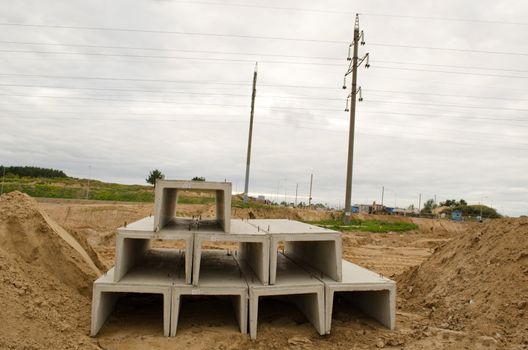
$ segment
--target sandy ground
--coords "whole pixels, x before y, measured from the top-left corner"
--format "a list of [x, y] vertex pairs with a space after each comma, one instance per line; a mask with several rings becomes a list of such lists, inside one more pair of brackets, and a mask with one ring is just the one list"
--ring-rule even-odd
[[[473, 329], [451, 329], [432, 319], [430, 311], [421, 308], [406, 294], [398, 291], [397, 330], [390, 331], [359, 313], [347, 305], [340, 304], [334, 316], [331, 335], [320, 337], [302, 314], [286, 300], [275, 298], [263, 299], [260, 306], [258, 340], [250, 341], [248, 336], [239, 334], [230, 301], [223, 298], [191, 297], [183, 301], [177, 337], [165, 338], [162, 334], [162, 301], [155, 297], [126, 297], [121, 300], [116, 310], [95, 339], [87, 337], [89, 330], [90, 298], [86, 293], [75, 295], [79, 300], [72, 309], [69, 318], [74, 318], [75, 341], [63, 341], [55, 348], [148, 349], [368, 349], [382, 348], [405, 349], [500, 349], [505, 348], [528, 349], [528, 342], [523, 345], [523, 338], [512, 344], [494, 334], [489, 335]], [[355, 232], [343, 233], [344, 258], [393, 278], [401, 278], [403, 273], [423, 263], [435, 250], [460, 236], [469, 227], [455, 223], [425, 219], [413, 219], [421, 228], [415, 232], [378, 234]], [[152, 204], [118, 203], [100, 203], [77, 201], [46, 201], [39, 203], [39, 208], [45, 211], [49, 217], [75, 237], [83, 237], [95, 253], [101, 264], [109, 267], [113, 264], [115, 248], [114, 241], [116, 228], [150, 214], [152, 210]], [[317, 211], [295, 212], [289, 210], [281, 214], [293, 218], [320, 219], [328, 215]], [[197, 215], [209, 212], [212, 208], [202, 205], [186, 205], [181, 208], [190, 215]], [[48, 348], [32, 344], [17, 343], [8, 338], [10, 342], [6, 348]], [[248, 210], [235, 210], [235, 216], [248, 217]], [[252, 212], [256, 217], [267, 217], [265, 212]], [[280, 210], [271, 213], [270, 217], [280, 217]]]

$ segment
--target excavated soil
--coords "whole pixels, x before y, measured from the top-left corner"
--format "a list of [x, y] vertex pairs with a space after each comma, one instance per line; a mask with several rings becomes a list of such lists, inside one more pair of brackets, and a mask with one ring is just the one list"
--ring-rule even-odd
[[[93, 266], [102, 270], [113, 264], [115, 250], [114, 241], [116, 228], [150, 214], [153, 204], [56, 201], [37, 204], [27, 196], [17, 193], [0, 196], [0, 299], [3, 307], [0, 313], [0, 348], [15, 349], [178, 349], [370, 349], [381, 348], [406, 349], [525, 349], [527, 272], [526, 220], [510, 219], [483, 225], [463, 225], [442, 220], [395, 218], [418, 223], [419, 229], [411, 232], [375, 234], [360, 232], [348, 232], [343, 235], [343, 253], [347, 259], [398, 280], [397, 326], [395, 331], [389, 331], [347, 305], [336, 308], [331, 336], [319, 336], [301, 313], [291, 304], [281, 299], [264, 299], [260, 305], [258, 339], [253, 341], [238, 332], [231, 304], [224, 298], [192, 298], [183, 302], [177, 338], [166, 338], [162, 336], [161, 301], [157, 298], [128, 297], [123, 299], [96, 338], [88, 338], [90, 311], [90, 287], [96, 276]], [[317, 220], [330, 218], [333, 214], [326, 212], [279, 208], [275, 210], [235, 209], [235, 217], [283, 218]], [[183, 205], [179, 208], [189, 215], [205, 215], [213, 209], [208, 205]], [[210, 248], [227, 248], [218, 242], [210, 242]], [[72, 236], [78, 244], [71, 245]]]
[[528, 348], [528, 218], [495, 220], [483, 225], [474, 225], [464, 234], [442, 245], [424, 262], [408, 271], [398, 278], [401, 291], [401, 302], [409, 309], [427, 313], [432, 322], [442, 328], [457, 331], [465, 330], [491, 337], [504, 344], [525, 344]]
[[67, 241], [73, 239], [64, 232], [57, 232], [58, 226], [41, 212], [36, 202], [26, 195], [18, 192], [0, 195], [0, 294], [1, 306], [0, 349], [27, 349], [90, 348], [92, 342], [87, 336], [91, 289], [92, 282], [100, 272], [96, 267], [103, 265], [86, 259], [89, 255], [85, 249], [92, 250], [78, 243], [72, 247]]

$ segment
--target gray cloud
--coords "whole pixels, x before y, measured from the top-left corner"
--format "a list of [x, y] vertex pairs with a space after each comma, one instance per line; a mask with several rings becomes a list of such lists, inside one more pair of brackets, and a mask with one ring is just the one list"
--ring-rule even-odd
[[[89, 164], [96, 179], [142, 184], [149, 169], [160, 168], [171, 178], [188, 178], [200, 175], [212, 180], [230, 180], [239, 192], [243, 187], [253, 61], [260, 61], [251, 174], [251, 192], [276, 196], [277, 190], [292, 199], [298, 182], [301, 196], [306, 199], [310, 172], [315, 176], [314, 199], [334, 205], [343, 205], [347, 139], [348, 114], [343, 111], [347, 92], [340, 89], [346, 65], [347, 44], [352, 36], [353, 16], [348, 14], [196, 4], [174, 1], [100, 1], [20, 1], [1, 4], [0, 22], [142, 29], [332, 40], [344, 44], [151, 33], [2, 26], [0, 59], [2, 63], [0, 89], [0, 163], [48, 166], [64, 169], [72, 176], [87, 177]], [[526, 56], [394, 47], [378, 44], [387, 44], [528, 54], [525, 37], [526, 25], [406, 18], [401, 16], [479, 19], [503, 22], [526, 22], [527, 5], [520, 2], [496, 1], [406, 1], [335, 1], [327, 3], [293, 1], [267, 2], [265, 6], [324, 9], [363, 13], [361, 20], [367, 43], [360, 52], [370, 52], [372, 68], [358, 73], [365, 100], [358, 104], [353, 202], [381, 201], [381, 186], [386, 186], [385, 203], [407, 206], [431, 198], [464, 198], [473, 204], [482, 200], [509, 215], [527, 214], [528, 142], [526, 138], [528, 101]], [[14, 73], [72, 77], [68, 79], [4, 75]], [[149, 50], [69, 46], [65, 44], [157, 49]], [[59, 44], [54, 46], [10, 44], [5, 41]], [[64, 52], [60, 54], [8, 52], [4, 50]], [[194, 52], [188, 50], [233, 52], [241, 54]], [[78, 78], [118, 78], [134, 80], [82, 79]], [[229, 58], [237, 62], [215, 60]]]

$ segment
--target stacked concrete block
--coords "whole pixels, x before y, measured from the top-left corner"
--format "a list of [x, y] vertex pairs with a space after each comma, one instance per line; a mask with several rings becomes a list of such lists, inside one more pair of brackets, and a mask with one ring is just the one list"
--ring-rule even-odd
[[114, 282], [119, 282], [127, 273], [132, 267], [136, 265], [151, 248], [152, 240], [166, 240], [179, 241], [184, 244], [183, 253], [180, 257], [184, 263], [184, 271], [185, 283], [190, 284], [192, 276], [192, 262], [194, 243], [194, 237], [193, 232], [187, 229], [188, 225], [181, 226], [173, 222], [167, 224], [157, 231], [153, 230], [154, 217], [148, 217], [117, 229], [116, 246], [116, 263], [114, 277]]
[[262, 284], [269, 285], [269, 259], [270, 239], [266, 232], [252, 225], [248, 221], [240, 220], [231, 220], [231, 232], [227, 233], [214, 231], [205, 231], [196, 232], [194, 238], [193, 284], [198, 285], [200, 278], [202, 255], [202, 248], [204, 243], [209, 242], [218, 244], [220, 242], [238, 244], [237, 254], [239, 259], [247, 263]]
[[159, 249], [150, 251], [144, 255], [139, 263], [133, 266], [119, 282], [115, 283], [115, 271], [114, 267], [94, 282], [93, 289], [92, 314], [91, 325], [91, 335], [95, 336], [99, 331], [108, 317], [112, 313], [120, 296], [130, 293], [153, 294], [161, 294], [163, 297], [163, 334], [169, 337], [171, 321], [172, 291], [174, 285], [180, 284], [184, 285], [184, 280], [179, 272], [178, 263], [181, 259], [181, 254], [177, 251], [163, 250]]
[[257, 333], [258, 319], [259, 301], [261, 297], [272, 296], [282, 296], [289, 297], [293, 302], [311, 323], [320, 335], [324, 335], [326, 331], [325, 326], [324, 284], [318, 279], [313, 277], [299, 266], [280, 253], [277, 259], [277, 270], [275, 283], [272, 285], [265, 286], [255, 277], [253, 272], [245, 262], [239, 260], [241, 268], [243, 272], [249, 287], [249, 331], [251, 339], [256, 339]]
[[247, 333], [248, 293], [248, 287], [234, 258], [231, 254], [225, 251], [213, 250], [202, 251], [203, 261], [201, 265], [201, 275], [200, 282], [195, 285], [179, 285], [174, 287], [172, 291], [172, 313], [171, 336], [176, 335], [180, 307], [183, 296], [199, 296], [203, 295], [216, 296], [230, 296], [235, 310], [235, 317], [239, 326], [241, 333]]
[[231, 183], [225, 182], [184, 181], [176, 180], [158, 180], [155, 187], [154, 220], [154, 230], [157, 231], [169, 223], [178, 221], [177, 210], [178, 195], [185, 191], [211, 192], [215, 193], [216, 203], [216, 220], [206, 220], [200, 221], [200, 225], [220, 226], [224, 232], [230, 232], [231, 212]]
[[[242, 333], [249, 333], [253, 340], [257, 334], [259, 302], [262, 297], [279, 296], [289, 298], [306, 317], [320, 335], [330, 333], [334, 300], [336, 295], [349, 299], [362, 310], [390, 329], [395, 327], [395, 286], [394, 282], [342, 259], [341, 233], [292, 220], [231, 220], [231, 183], [158, 180], [156, 184], [154, 215], [119, 228], [116, 241], [116, 266], [94, 283], [91, 334], [96, 335], [114, 308], [119, 297], [126, 293], [151, 293], [163, 295], [164, 323], [163, 333], [167, 336], [176, 336], [182, 300], [198, 295], [229, 296], [233, 303], [235, 318]], [[185, 191], [213, 192], [216, 198], [216, 217], [212, 219], [185, 218], [178, 214], [178, 196]], [[182, 249], [152, 249], [152, 242], [157, 240], [176, 240], [184, 244]], [[223, 250], [206, 250], [209, 243], [226, 246]]]
[[275, 284], [276, 278], [278, 251], [279, 243], [284, 242], [284, 249], [283, 253], [296, 261], [307, 264], [324, 274], [328, 275], [336, 281], [340, 282], [342, 277], [341, 266], [342, 249], [341, 236], [339, 232], [304, 223], [298, 221], [283, 219], [257, 219], [255, 220], [248, 220], [249, 223], [268, 234], [270, 238], [270, 284]]

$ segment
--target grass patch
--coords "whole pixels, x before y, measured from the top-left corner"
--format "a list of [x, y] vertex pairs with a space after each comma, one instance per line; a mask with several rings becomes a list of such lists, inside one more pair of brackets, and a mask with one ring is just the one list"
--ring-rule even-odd
[[[154, 202], [154, 187], [149, 185], [130, 185], [102, 182], [102, 181], [82, 179], [68, 177], [54, 178], [31, 177], [6, 174], [3, 187], [3, 192], [5, 193], [17, 190], [33, 197], [50, 198], [79, 199], [101, 200], [108, 201], [141, 202]], [[190, 191], [185, 191], [178, 196], [178, 204], [215, 204], [215, 197], [214, 193], [205, 193]], [[268, 207], [268, 205], [254, 201], [244, 204], [240, 196], [233, 196], [233, 207], [244, 208], [261, 208]], [[89, 183], [89, 196], [87, 196], [88, 190], [88, 181]]]
[[344, 225], [341, 220], [332, 220], [308, 221], [307, 223], [322, 227], [344, 232], [349, 231], [357, 231], [381, 233], [388, 232], [404, 232], [418, 229], [417, 225], [413, 223], [398, 221], [369, 220], [368, 220], [352, 219], [349, 225]]

